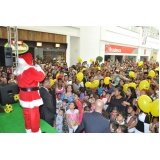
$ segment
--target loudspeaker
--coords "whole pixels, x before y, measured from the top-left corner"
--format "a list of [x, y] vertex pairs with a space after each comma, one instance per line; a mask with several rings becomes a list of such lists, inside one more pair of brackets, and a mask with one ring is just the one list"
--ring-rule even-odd
[[13, 63], [12, 48], [0, 47], [0, 66], [12, 66], [13, 64]]
[[14, 96], [15, 94], [19, 94], [19, 88], [17, 84], [15, 83], [11, 83], [3, 86], [0, 86], [0, 104], [3, 105], [17, 103], [17, 101], [14, 101]]

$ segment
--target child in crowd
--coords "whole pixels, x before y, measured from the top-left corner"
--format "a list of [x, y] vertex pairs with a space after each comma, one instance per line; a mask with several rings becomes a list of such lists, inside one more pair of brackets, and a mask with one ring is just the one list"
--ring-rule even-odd
[[84, 113], [90, 113], [90, 111], [91, 111], [89, 106], [85, 106], [84, 109]]
[[149, 128], [152, 133], [159, 133], [159, 117], [154, 117], [153, 120], [153, 122], [151, 123]]
[[91, 111], [92, 113], [95, 109], [95, 103], [96, 99], [93, 97], [89, 99], [92, 99], [90, 100], [91, 106]]
[[135, 131], [135, 126], [136, 126], [138, 121], [136, 113], [137, 107], [133, 105], [129, 105], [128, 108], [128, 114], [126, 122], [128, 127], [128, 133], [134, 133]]
[[80, 93], [80, 98], [79, 98], [82, 103], [84, 102], [85, 96], [85, 88], [84, 87], [80, 87], [79, 89]]
[[80, 94], [78, 93], [74, 93], [74, 101], [77, 107], [78, 107], [79, 113], [79, 122], [82, 118], [82, 111], [83, 107], [81, 101], [79, 100]]
[[60, 109], [56, 118], [56, 122], [55, 127], [61, 134], [62, 132], [63, 122], [64, 110], [62, 109]]
[[115, 121], [111, 121], [110, 124], [110, 132], [113, 133], [117, 133], [117, 128], [118, 130], [119, 124]]
[[[104, 89], [102, 92], [102, 96], [101, 94], [100, 99], [104, 102], [104, 106], [107, 102], [107, 93]], [[106, 110], [106, 105], [104, 109]]]
[[61, 108], [64, 109], [64, 114], [66, 114], [66, 112], [68, 109], [67, 105], [68, 101], [67, 99], [63, 99], [62, 101], [62, 105]]
[[67, 102], [68, 104], [68, 100], [67, 99], [63, 99], [62, 102], [62, 107], [61, 107], [64, 111], [63, 125], [62, 129], [63, 131], [63, 133], [68, 133], [69, 131], [66, 119], [66, 113], [68, 109]]
[[62, 106], [61, 94], [59, 93], [57, 94], [56, 103], [56, 116], [58, 114], [59, 110]]
[[119, 112], [118, 111], [118, 107], [113, 107], [113, 108], [110, 114], [110, 121], [115, 121], [117, 119]]
[[56, 116], [58, 115], [60, 108], [61, 110], [62, 105], [61, 101], [60, 103], [59, 101], [58, 104], [56, 106]]
[[125, 112], [124, 111], [120, 111], [122, 112], [119, 112], [119, 114], [116, 119], [116, 122], [120, 125], [126, 125], [126, 120], [127, 116]]
[[74, 131], [78, 128], [79, 122], [79, 110], [74, 108], [77, 106], [76, 105], [74, 101], [73, 101], [69, 104], [69, 108], [66, 113], [66, 119], [69, 129], [69, 133], [71, 133], [76, 132]]
[[119, 125], [118, 130], [117, 128], [117, 133], [128, 133], [128, 129], [126, 125]]
[[106, 110], [108, 106], [108, 100], [110, 96], [110, 93], [108, 92], [106, 92], [106, 102], [104, 108]]

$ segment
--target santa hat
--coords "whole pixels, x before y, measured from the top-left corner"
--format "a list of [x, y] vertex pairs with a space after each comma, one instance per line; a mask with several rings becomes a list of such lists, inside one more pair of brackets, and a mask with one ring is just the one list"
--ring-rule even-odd
[[29, 53], [26, 53], [22, 55], [19, 56], [18, 61], [20, 64], [27, 63], [29, 65], [33, 65], [33, 63], [32, 54], [28, 52]]

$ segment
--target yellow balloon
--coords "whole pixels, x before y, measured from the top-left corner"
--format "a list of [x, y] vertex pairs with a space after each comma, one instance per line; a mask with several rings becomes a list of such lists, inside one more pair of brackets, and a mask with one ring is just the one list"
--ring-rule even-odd
[[136, 84], [132, 82], [133, 83], [129, 83], [128, 86], [129, 88], [130, 86], [133, 87], [135, 90], [136, 88]]
[[77, 79], [81, 82], [82, 81], [84, 76], [83, 77], [83, 73], [80, 72], [76, 74]]
[[99, 80], [94, 80], [93, 83], [95, 88], [97, 88], [99, 85]]
[[148, 113], [151, 111], [151, 105], [152, 101], [150, 97], [146, 95], [143, 95], [138, 98], [138, 103], [139, 107], [143, 112]]
[[146, 80], [144, 80], [140, 82], [139, 87], [140, 91], [144, 89], [147, 90], [149, 90], [150, 86], [150, 83]]
[[123, 87], [123, 91], [126, 93], [129, 86], [128, 84], [124, 84]]
[[82, 62], [82, 60], [79, 56], [78, 61], [78, 62]]
[[59, 77], [60, 73], [59, 72], [56, 76], [56, 79]]
[[93, 61], [93, 59], [90, 59], [91, 64]]
[[143, 61], [139, 61], [141, 62], [138, 62], [138, 66], [142, 66], [143, 65]]
[[99, 67], [96, 68], [99, 70], [101, 70], [101, 68]]
[[91, 89], [95, 88], [93, 81], [90, 86]]
[[90, 88], [91, 84], [91, 82], [86, 82], [85, 85], [85, 87]]
[[84, 68], [80, 71], [82, 72], [87, 69], [85, 68]]
[[132, 71], [130, 71], [129, 74], [130, 77], [134, 78], [135, 77], [135, 73]]
[[151, 103], [151, 112], [152, 116], [159, 117], [159, 99], [157, 99]]
[[51, 86], [54, 85], [55, 81], [56, 81], [56, 79], [52, 80], [54, 79], [50, 79], [50, 84]]
[[110, 77], [105, 77], [104, 82], [107, 86], [110, 82], [111, 77], [110, 79]]
[[155, 69], [155, 71], [159, 71], [159, 67]]
[[155, 77], [155, 73], [152, 69], [150, 72], [149, 70], [148, 76], [151, 76], [153, 79]]

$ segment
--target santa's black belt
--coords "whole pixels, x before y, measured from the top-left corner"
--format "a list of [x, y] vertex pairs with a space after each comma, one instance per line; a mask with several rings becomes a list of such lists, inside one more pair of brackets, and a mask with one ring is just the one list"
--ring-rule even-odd
[[35, 91], [39, 90], [39, 87], [34, 87], [30, 88], [19, 88], [23, 91], [30, 92], [31, 91]]

